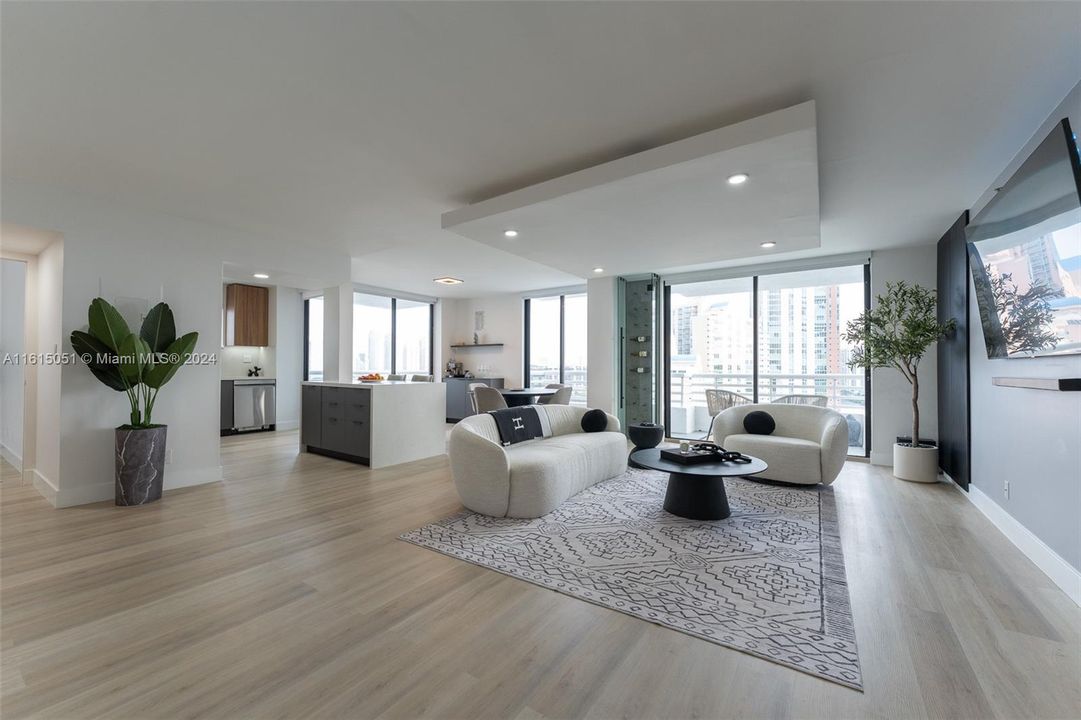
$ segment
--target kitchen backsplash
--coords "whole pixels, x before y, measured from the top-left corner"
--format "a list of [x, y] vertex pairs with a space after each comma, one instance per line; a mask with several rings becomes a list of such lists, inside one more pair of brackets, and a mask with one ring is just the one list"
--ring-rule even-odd
[[254, 366], [259, 366], [262, 370], [259, 376], [275, 378], [275, 355], [273, 347], [259, 347], [227, 346], [220, 349], [219, 359], [221, 367], [221, 378], [227, 380], [244, 378], [248, 376], [248, 371]]

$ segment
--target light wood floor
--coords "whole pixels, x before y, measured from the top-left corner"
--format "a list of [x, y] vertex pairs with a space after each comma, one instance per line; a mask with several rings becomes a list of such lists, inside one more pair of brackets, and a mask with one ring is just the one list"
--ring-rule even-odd
[[850, 463], [835, 486], [866, 692], [858, 692], [398, 541], [397, 534], [459, 510], [443, 457], [378, 472], [313, 455], [297, 456], [295, 432], [231, 438], [223, 443], [225, 483], [170, 492], [160, 503], [140, 508], [115, 508], [108, 503], [54, 511], [8, 467], [0, 479], [2, 587], [0, 710], [4, 718], [294, 718], [448, 717], [525, 718], [1075, 718], [1081, 715], [1081, 612], [951, 487], [906, 484], [869, 465]]

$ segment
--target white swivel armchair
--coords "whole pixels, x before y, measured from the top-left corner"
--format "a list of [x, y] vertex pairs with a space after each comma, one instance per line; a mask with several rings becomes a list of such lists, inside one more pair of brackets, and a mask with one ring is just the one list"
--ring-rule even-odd
[[[726, 409], [716, 417], [713, 430], [713, 441], [727, 449], [760, 458], [770, 467], [757, 478], [800, 484], [830, 484], [835, 480], [844, 465], [848, 449], [848, 427], [845, 418], [835, 411], [811, 405], [777, 404], [751, 404]], [[743, 422], [746, 415], [755, 411], [765, 411], [773, 417], [776, 427], [772, 434], [766, 435], [747, 433]]]

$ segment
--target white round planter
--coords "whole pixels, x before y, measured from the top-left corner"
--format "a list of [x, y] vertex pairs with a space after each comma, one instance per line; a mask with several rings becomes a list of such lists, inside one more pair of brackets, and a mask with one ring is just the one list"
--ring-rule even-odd
[[914, 447], [901, 445], [895, 443], [893, 447], [893, 473], [895, 477], [914, 482], [932, 483], [937, 482], [938, 466], [938, 447]]

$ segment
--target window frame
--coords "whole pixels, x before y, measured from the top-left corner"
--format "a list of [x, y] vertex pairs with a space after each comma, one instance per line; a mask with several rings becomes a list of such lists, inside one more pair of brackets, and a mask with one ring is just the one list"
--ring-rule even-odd
[[[400, 298], [396, 296], [354, 288], [353, 293], [354, 304], [356, 295], [363, 295], [386, 298], [390, 299], [390, 363], [389, 374], [398, 374], [397, 364], [398, 360], [397, 344], [398, 334], [398, 320], [397, 316], [399, 299], [406, 300], [427, 306], [428, 312], [428, 335], [427, 374], [435, 377], [434, 361], [435, 351], [435, 302], [410, 298]], [[354, 372], [354, 368], [350, 367], [350, 373]]]
[[315, 294], [303, 298], [302, 309], [303, 320], [302, 337], [302, 377], [305, 382], [311, 381], [310, 376], [310, 360], [309, 356], [310, 338], [310, 325], [309, 302], [315, 299], [323, 300], [323, 294]]
[[[672, 318], [671, 288], [673, 284], [683, 284], [687, 281], [675, 282], [671, 279], [664, 278], [662, 295], [664, 306], [662, 315], [664, 338], [664, 356], [662, 365], [664, 376], [663, 390], [664, 394], [663, 420], [669, 435], [672, 427], [672, 353], [671, 336]], [[763, 271], [750, 273], [744, 277], [750, 277], [752, 281], [751, 299], [752, 305], [752, 379], [753, 403], [759, 403], [759, 357], [760, 353], [759, 332], [760, 321], [759, 280], [760, 276], [796, 272], [798, 268], [778, 269], [774, 272]], [[871, 420], [872, 406], [871, 371], [865, 368], [864, 375], [864, 438], [863, 458], [870, 458], [872, 447]], [[842, 268], [862, 265], [863, 285], [863, 311], [869, 311], [871, 303], [871, 259], [856, 262], [825, 266]], [[858, 454], [847, 457], [862, 457]], [[733, 277], [727, 274], [723, 277]]]
[[523, 385], [528, 386], [531, 374], [530, 370], [531, 340], [531, 315], [532, 311], [531, 300], [559, 297], [559, 347], [558, 380], [560, 384], [566, 384], [566, 370], [567, 366], [566, 351], [567, 347], [566, 340], [566, 296], [586, 296], [588, 304], [588, 293], [581, 289], [568, 289], [546, 295], [540, 294], [523, 298]]

